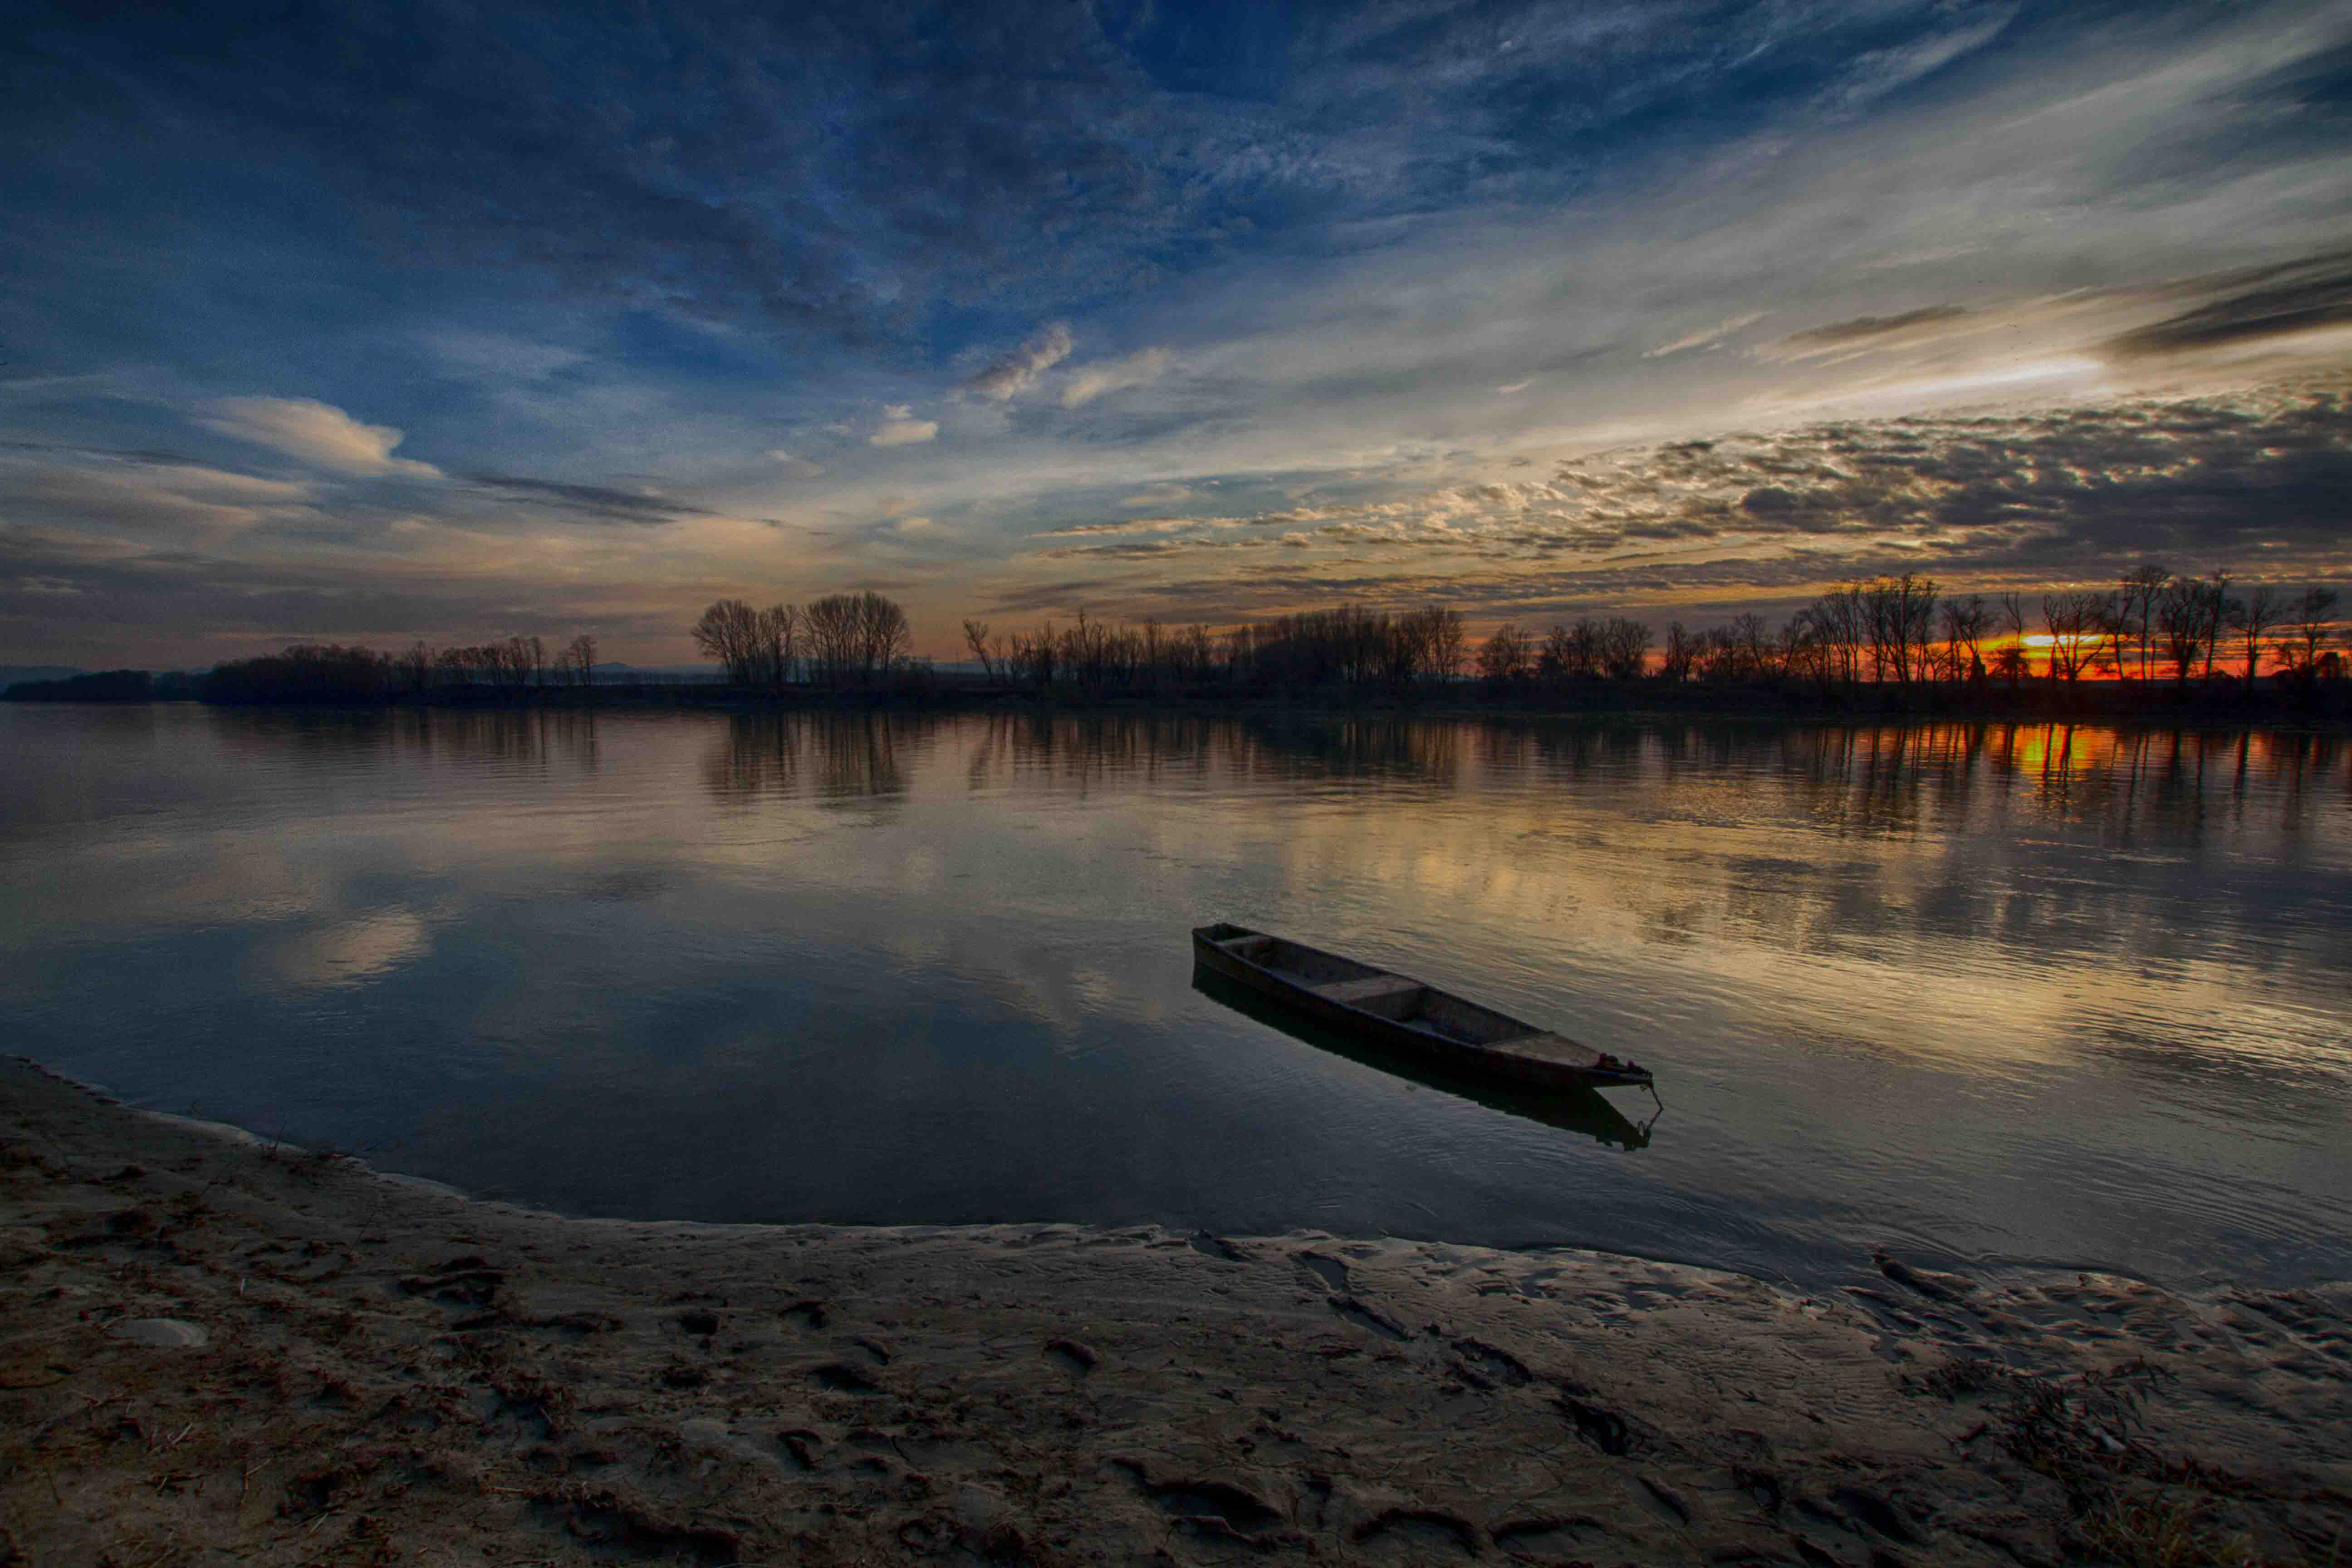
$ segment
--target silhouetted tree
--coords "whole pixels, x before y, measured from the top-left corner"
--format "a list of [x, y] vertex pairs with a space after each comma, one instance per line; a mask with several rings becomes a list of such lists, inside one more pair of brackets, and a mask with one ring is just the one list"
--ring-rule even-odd
[[2206, 584], [2195, 579], [2171, 577], [2156, 589], [2155, 622], [2163, 654], [2172, 667], [2176, 685], [2183, 689], [2205, 647], [2208, 622]]
[[411, 694], [421, 694], [430, 688], [434, 677], [435, 662], [433, 651], [422, 639], [415, 641], [406, 650], [391, 658], [390, 662], [403, 685]]
[[747, 602], [732, 598], [718, 600], [707, 607], [690, 631], [698, 651], [721, 665], [727, 680], [735, 685], [752, 685], [759, 645], [759, 614]]
[[2098, 591], [2076, 590], [2045, 595], [2042, 602], [2046, 633], [2052, 637], [2050, 671], [2053, 681], [2075, 682], [2098, 657], [2101, 645], [2111, 630], [2114, 618], [2112, 595]]
[[593, 666], [596, 661], [596, 640], [591, 634], [582, 633], [572, 637], [561, 658], [562, 666], [570, 682], [583, 689], [593, 685]]
[[2013, 694], [2028, 667], [2022, 641], [2026, 625], [2025, 613], [2021, 594], [2012, 591], [2002, 594], [2000, 602], [2000, 626], [2007, 641], [1997, 656], [1996, 661], [2008, 681]]
[[2314, 585], [2285, 607], [2282, 619], [2284, 633], [2275, 645], [2282, 667], [2288, 675], [2309, 685], [2318, 678], [2323, 651], [2333, 632], [2338, 596], [2336, 591]]
[[[2129, 638], [2135, 647], [2137, 676], [2143, 682], [2148, 679], [2153, 650], [2152, 635], [2161, 602], [2173, 577], [2165, 567], [2147, 563], [2122, 575], [2116, 597], [2118, 640]], [[2127, 676], [2132, 667], [2119, 658], [2117, 672], [2119, 677]]]
[[998, 682], [998, 672], [989, 642], [990, 629], [986, 622], [967, 618], [962, 623], [967, 646], [982, 667], [984, 679], [992, 686]]
[[1992, 613], [1980, 595], [1972, 595], [1964, 600], [1956, 597], [1945, 599], [1942, 607], [1947, 677], [1955, 683], [1964, 680], [1981, 681], [1985, 672], [1979, 644], [1991, 627]]
[[1660, 679], [1674, 683], [1681, 683], [1690, 679], [1701, 649], [1702, 640], [1698, 635], [1684, 627], [1678, 620], [1669, 624], [1664, 649], [1657, 674]]
[[2244, 660], [2244, 684], [2248, 695], [2254, 690], [2265, 639], [2278, 624], [2285, 607], [2277, 590], [2268, 584], [2258, 584], [2245, 600], [2231, 600], [2227, 611], [2230, 626], [2241, 634]]
[[1492, 690], [1500, 691], [1510, 689], [1519, 683], [1529, 671], [1529, 641], [1512, 623], [1504, 623], [1493, 632], [1480, 647], [1476, 660], [1480, 677]]

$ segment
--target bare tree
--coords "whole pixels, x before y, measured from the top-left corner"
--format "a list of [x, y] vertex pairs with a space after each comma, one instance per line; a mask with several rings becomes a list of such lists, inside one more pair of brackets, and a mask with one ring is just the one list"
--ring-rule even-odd
[[1848, 583], [1818, 598], [1807, 613], [1812, 618], [1814, 634], [1826, 645], [1836, 679], [1851, 686], [1859, 680], [1862, 651], [1865, 642], [1864, 590], [1860, 584]]
[[1949, 679], [1956, 683], [1965, 679], [1981, 681], [1985, 671], [1979, 645], [1991, 626], [1992, 614], [1981, 595], [1970, 595], [1967, 599], [1947, 598], [1942, 606], [1946, 666]]
[[[2149, 679], [2153, 648], [2152, 631], [2159, 605], [2173, 577], [2164, 566], [2146, 563], [2123, 575], [2117, 595], [2117, 633], [2119, 650], [2123, 637], [2131, 637], [2136, 644], [2137, 676], [2143, 682]], [[2127, 667], [2118, 658], [2118, 675], [2125, 674]]]
[[2228, 591], [2231, 574], [2227, 569], [2217, 569], [2203, 584], [2201, 600], [2205, 615], [2204, 638], [2205, 649], [2202, 678], [2209, 686], [2211, 682], [2215, 659], [2231, 616], [2232, 603]]
[[1599, 658], [1601, 672], [1611, 680], [1632, 681], [1642, 674], [1654, 637], [1649, 624], [1627, 617], [1612, 616], [1601, 628], [1601, 649]]
[[2021, 679], [2028, 670], [2023, 643], [2026, 623], [2025, 615], [2021, 594], [2011, 591], [2003, 593], [2000, 601], [2000, 628], [2006, 640], [1997, 654], [1996, 662], [2007, 679], [2012, 694], [2016, 689]]
[[435, 663], [433, 652], [424, 641], [416, 640], [405, 651], [393, 657], [392, 667], [410, 692], [419, 694], [426, 690], [432, 683]]
[[2317, 679], [2324, 647], [2332, 636], [2338, 595], [2334, 589], [2313, 586], [2286, 606], [2282, 616], [2284, 634], [2275, 645], [2283, 666], [2289, 674], [2306, 682]]
[[1431, 679], [1441, 685], [1451, 683], [1462, 669], [1467, 652], [1467, 632], [1461, 612], [1449, 607], [1430, 606], [1417, 613], [1420, 621], [1423, 667]]
[[758, 613], [747, 603], [735, 599], [721, 599], [708, 606], [690, 631], [699, 651], [720, 664], [730, 684], [752, 685], [758, 641]]
[[582, 633], [574, 636], [567, 645], [562, 658], [571, 682], [582, 688], [593, 687], [597, 648], [595, 639], [591, 634]]
[[860, 679], [870, 683], [878, 675], [887, 675], [907, 658], [911, 647], [911, 633], [908, 620], [901, 605], [870, 590], [856, 596]]
[[1934, 581], [1906, 573], [1898, 578], [1877, 578], [1864, 588], [1861, 600], [1873, 661], [1874, 680], [1884, 681], [1891, 671], [1898, 684], [1909, 684], [1916, 675], [1925, 675], [1925, 657], [1932, 637], [1938, 590]]
[[2257, 584], [2246, 599], [2231, 601], [2228, 608], [2229, 625], [2242, 635], [2245, 666], [2244, 681], [2248, 694], [2253, 692], [2265, 638], [2278, 626], [2285, 606], [2276, 589], [2268, 584]]
[[2171, 663], [2177, 686], [2184, 688], [2203, 647], [2208, 617], [2206, 609], [2207, 585], [2199, 580], [2177, 577], [2168, 579], [2160, 589], [2155, 613], [2158, 633], [2165, 657]]
[[1477, 665], [1480, 676], [1491, 689], [1499, 691], [1517, 685], [1528, 672], [1529, 638], [1511, 623], [1504, 623], [1496, 629], [1482, 645], [1477, 655]]
[[982, 667], [983, 677], [991, 686], [997, 684], [998, 678], [996, 666], [992, 655], [989, 643], [990, 628], [986, 622], [967, 617], [961, 624], [967, 645]]
[[2076, 681], [2095, 662], [2114, 624], [2113, 595], [2098, 591], [2077, 590], [2044, 595], [2042, 602], [2044, 627], [2051, 639], [2050, 668], [2053, 680]]
[[754, 629], [758, 680], [779, 694], [791, 682], [799, 648], [802, 616], [796, 606], [779, 603], [759, 612]]
[[835, 687], [845, 684], [857, 669], [863, 647], [857, 600], [851, 595], [832, 595], [808, 603], [803, 615], [813, 681]]
[[1702, 638], [1677, 621], [1669, 624], [1665, 645], [1657, 675], [1663, 680], [1677, 683], [1689, 679], [1701, 652]]

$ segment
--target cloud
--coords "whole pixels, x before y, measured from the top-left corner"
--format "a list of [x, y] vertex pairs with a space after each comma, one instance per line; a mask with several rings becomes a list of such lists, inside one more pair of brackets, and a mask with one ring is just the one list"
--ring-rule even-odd
[[[1267, 610], [1352, 595], [1386, 604], [1433, 595], [1475, 607], [1538, 606], [1600, 595], [1630, 605], [1672, 604], [1694, 595], [1801, 597], [1836, 580], [1888, 570], [1922, 570], [1960, 588], [2110, 579], [2148, 558], [2190, 569], [2220, 563], [2267, 580], [2340, 577], [2340, 518], [2352, 500], [2352, 398], [2332, 390], [2285, 390], [2226, 397], [2158, 399], [2046, 411], [1823, 422], [1782, 431], [1627, 447], [1585, 457], [1547, 479], [1485, 482], [1372, 500], [1299, 505], [1247, 518], [1170, 517], [1064, 526], [1034, 559], [1099, 571], [1093, 605], [1189, 599], [1193, 612]], [[1195, 575], [1181, 594], [1167, 585], [1169, 568], [1224, 562], [1222, 587]], [[1271, 547], [1287, 562], [1277, 580], [1250, 563]]]
[[1164, 374], [1171, 361], [1167, 351], [1153, 346], [1119, 359], [1096, 362], [1074, 371], [1064, 384], [1059, 397], [1063, 407], [1076, 409], [1110, 394], [1155, 382]]
[[887, 447], [926, 443], [935, 439], [939, 430], [938, 422], [919, 420], [913, 418], [911, 405], [894, 405], [886, 406], [883, 423], [867, 438], [869, 446]]
[[1788, 335], [1772, 346], [1779, 357], [1803, 358], [1873, 342], [1916, 334], [1920, 329], [1938, 328], [1969, 316], [1968, 309], [1948, 302], [1886, 316], [1867, 315], [1832, 322]]
[[1709, 347], [1721, 342], [1738, 331], [1764, 318], [1769, 311], [1758, 310], [1739, 313], [1727, 318], [1717, 323], [1644, 352], [1643, 359], [1659, 358], [1693, 349]]
[[821, 465], [782, 448], [769, 450], [766, 456], [787, 473], [797, 478], [814, 478], [822, 475], [826, 471]]
[[961, 391], [969, 395], [997, 402], [1007, 402], [1034, 387], [1044, 373], [1066, 359], [1074, 350], [1075, 341], [1067, 324], [1056, 321], [1039, 329], [1014, 350], [999, 358], [964, 383]]
[[1127, 506], [1168, 507], [1191, 498], [1194, 492], [1185, 485], [1171, 483], [1160, 483], [1120, 498], [1118, 505]]
[[687, 516], [714, 516], [706, 509], [669, 500], [652, 495], [602, 487], [496, 474], [468, 475], [470, 481], [510, 502], [551, 505], [569, 512], [614, 521], [656, 526]]
[[530, 383], [542, 381], [583, 363], [588, 355], [575, 349], [499, 333], [453, 331], [435, 334], [428, 340], [429, 347], [446, 364], [473, 379]]
[[1994, 41], [2010, 25], [2019, 9], [2014, 5], [1997, 8], [1991, 16], [1894, 47], [1865, 52], [1855, 58], [1846, 79], [1822, 98], [1822, 108], [1830, 112], [1849, 112], [1861, 108], [1936, 71]]
[[2263, 287], [2245, 289], [2114, 337], [2104, 345], [2109, 353], [2126, 360], [2240, 347], [2352, 324], [2352, 257], [2340, 255], [2314, 258], [2293, 267], [2288, 276]]
[[[79, 546], [105, 558], [190, 547], [249, 531], [270, 519], [311, 518], [312, 486], [305, 481], [268, 479], [195, 464], [174, 455], [85, 448], [52, 443], [13, 443], [0, 457], [0, 520], [21, 528], [55, 531], [41, 537], [79, 541]], [[11, 553], [11, 546], [0, 541], [0, 554]]]
[[237, 439], [271, 448], [327, 471], [360, 478], [439, 479], [441, 470], [429, 464], [391, 456], [404, 436], [398, 428], [362, 424], [341, 409], [316, 400], [251, 396], [217, 399], [196, 420], [205, 427]]

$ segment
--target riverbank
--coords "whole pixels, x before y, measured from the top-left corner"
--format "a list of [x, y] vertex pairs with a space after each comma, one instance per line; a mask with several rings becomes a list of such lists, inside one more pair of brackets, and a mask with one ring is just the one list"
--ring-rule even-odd
[[940, 1230], [707, 1226], [569, 1220], [465, 1198], [204, 1125], [134, 1111], [19, 1060], [0, 1064], [1, 1561], [77, 1563], [685, 1560], [706, 1562], [1232, 1562], [1290, 1552], [1328, 1561], [2046, 1563], [2179, 1528], [2233, 1554], [2166, 1560], [2328, 1563], [2352, 1525], [2352, 1288], [2186, 1296], [2099, 1275], [1992, 1287], [1891, 1265], [1874, 1289], [1811, 1298], [1739, 1276], [1571, 1250], [1523, 1253], [1309, 1234], [1244, 1239], [1014, 1225]]
[[169, 700], [270, 710], [855, 712], [1135, 714], [1203, 719], [1369, 719], [1440, 721], [1592, 718], [1612, 720], [1840, 724], [1920, 723], [2067, 724], [2161, 730], [2344, 730], [2352, 726], [2352, 690], [2336, 682], [2314, 691], [2264, 689], [2250, 699], [2232, 683], [2214, 688], [2103, 680], [2057, 686], [1896, 686], [1742, 688], [1649, 681], [1492, 693], [1467, 685], [1402, 694], [1319, 688], [1260, 693], [1212, 689], [1140, 693], [1013, 690], [953, 678], [865, 689], [788, 688], [781, 691], [753, 690], [710, 682], [656, 682], [593, 686], [453, 686], [386, 696], [329, 692], [265, 700], [205, 699], [194, 688], [124, 689], [110, 695], [68, 692], [68, 682], [25, 683], [0, 692], [0, 700], [33, 705], [121, 706]]

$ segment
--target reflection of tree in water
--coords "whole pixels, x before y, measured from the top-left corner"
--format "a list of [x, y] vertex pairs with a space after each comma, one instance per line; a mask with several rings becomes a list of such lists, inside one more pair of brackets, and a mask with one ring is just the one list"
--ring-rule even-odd
[[1264, 762], [1286, 776], [1309, 775], [1328, 778], [1385, 779], [1452, 788], [1457, 782], [1466, 726], [1455, 721], [1422, 721], [1385, 718], [1361, 718], [1315, 723], [1253, 725], [1249, 732], [1262, 750]]
[[868, 712], [810, 714], [805, 721], [817, 767], [816, 786], [819, 798], [834, 801], [904, 797], [906, 786], [898, 761], [898, 731], [908, 723], [926, 724], [926, 721], [895, 721], [887, 715]]
[[202, 711], [223, 752], [272, 762], [282, 761], [289, 752], [304, 758], [343, 758], [383, 752], [413, 740], [419, 721], [429, 717], [428, 713], [363, 710], [206, 707]]
[[591, 712], [538, 709], [520, 710], [424, 710], [399, 713], [403, 724], [415, 726], [402, 735], [402, 744], [412, 744], [438, 755], [470, 763], [489, 763], [550, 768], [560, 763], [570, 771], [593, 774], [597, 765], [596, 716]]
[[225, 752], [256, 757], [282, 758], [289, 750], [300, 756], [323, 759], [422, 757], [469, 765], [484, 764], [592, 773], [598, 768], [597, 716], [593, 711], [543, 709], [474, 710], [439, 708], [343, 710], [218, 708], [205, 710]]
[[[2294, 732], [2234, 732], [1971, 723], [1766, 728], [1702, 724], [1656, 726], [1644, 764], [1622, 777], [1673, 817], [1727, 826], [1792, 816], [1858, 847], [1851, 853], [1814, 849], [1792, 858], [1742, 854], [1727, 840], [1706, 854], [1724, 872], [1719, 917], [1751, 941], [1806, 952], [1871, 952], [1898, 931], [1942, 942], [1989, 942], [2050, 953], [2133, 952], [2136, 963], [2160, 967], [2236, 932], [2271, 929], [2324, 892], [2312, 879], [2251, 871], [2258, 864], [2304, 864], [2296, 841], [2325, 831], [2326, 807], [2341, 807], [2352, 786], [2342, 737]], [[1659, 941], [1688, 940], [1709, 900], [1653, 914], [1652, 933]], [[1548, 748], [1570, 769], [1583, 765], [1584, 747], [1566, 741]], [[2211, 853], [2244, 842], [2253, 858]], [[1870, 841], [1911, 845], [1882, 853]]]
[[1457, 771], [1463, 728], [1459, 723], [1357, 719], [1268, 721], [1150, 712], [1070, 715], [1042, 712], [989, 715], [967, 763], [968, 785], [976, 790], [990, 786], [1007, 766], [1021, 782], [1075, 785], [1081, 792], [1109, 780], [1153, 784], [1167, 779], [1215, 777], [1238, 782], [1282, 783], [1305, 778], [1395, 777], [1452, 785]]
[[721, 803], [745, 804], [770, 795], [791, 795], [806, 784], [822, 802], [902, 798], [908, 791], [898, 760], [901, 730], [934, 730], [939, 721], [866, 712], [794, 713], [743, 713], [729, 715], [726, 731], [703, 754], [702, 770], [706, 788]]
[[730, 714], [724, 731], [714, 738], [703, 752], [700, 770], [706, 790], [721, 805], [747, 805], [768, 794], [788, 795], [793, 792], [798, 774], [797, 716], [774, 713]]

